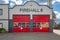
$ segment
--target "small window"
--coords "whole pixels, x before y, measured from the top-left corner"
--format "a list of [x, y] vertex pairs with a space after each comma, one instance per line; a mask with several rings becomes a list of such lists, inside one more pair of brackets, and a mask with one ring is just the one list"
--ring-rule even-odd
[[0, 24], [0, 28], [3, 28], [3, 24], [1, 22]]
[[0, 15], [2, 15], [3, 14], [3, 10], [1, 8], [0, 10]]
[[43, 9], [41, 7], [41, 12], [43, 12]]

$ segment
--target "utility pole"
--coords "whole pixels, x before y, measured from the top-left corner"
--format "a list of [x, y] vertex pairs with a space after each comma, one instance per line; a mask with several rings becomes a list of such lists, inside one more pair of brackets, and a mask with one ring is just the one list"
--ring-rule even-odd
[[26, 0], [29, 1], [35, 1], [33, 0]]
[[51, 9], [52, 7], [52, 0], [48, 0], [48, 4]]

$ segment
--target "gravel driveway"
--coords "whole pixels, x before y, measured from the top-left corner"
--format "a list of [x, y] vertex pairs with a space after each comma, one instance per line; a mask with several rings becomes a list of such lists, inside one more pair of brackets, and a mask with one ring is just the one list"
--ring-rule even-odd
[[2, 33], [2, 35], [0, 32], [0, 40], [60, 40], [60, 36], [54, 33], [35, 33], [31, 32], [33, 33], [29, 32], [31, 33], [4, 33], [6, 34]]

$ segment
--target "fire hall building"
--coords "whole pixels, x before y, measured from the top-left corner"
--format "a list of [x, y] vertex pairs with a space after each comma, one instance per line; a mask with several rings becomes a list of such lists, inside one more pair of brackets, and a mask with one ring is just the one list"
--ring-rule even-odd
[[53, 23], [55, 22], [53, 22], [55, 18], [52, 16], [54, 16], [53, 9], [51, 6], [51, 1], [48, 1], [48, 5], [41, 5], [34, 1], [28, 1], [23, 5], [16, 5], [16, 6], [12, 8], [8, 8], [8, 5], [1, 5], [0, 3], [0, 27], [2, 27], [6, 29], [7, 31], [12, 32], [53, 32]]

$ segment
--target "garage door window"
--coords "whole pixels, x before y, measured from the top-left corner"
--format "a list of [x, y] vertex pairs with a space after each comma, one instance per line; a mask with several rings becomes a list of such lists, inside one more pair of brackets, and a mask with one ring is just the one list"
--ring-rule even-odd
[[47, 22], [41, 22], [39, 23], [35, 23], [34, 22], [33, 27], [49, 27], [49, 23]]
[[49, 27], [49, 23], [47, 22], [41, 22], [40, 25], [42, 27]]
[[14, 22], [14, 27], [29, 27], [31, 25], [28, 23], [24, 23]]
[[18, 22], [14, 22], [14, 27], [18, 27]]
[[33, 27], [41, 27], [40, 24], [41, 23], [33, 23]]
[[19, 26], [24, 27], [29, 27], [29, 23], [19, 23], [18, 27]]

